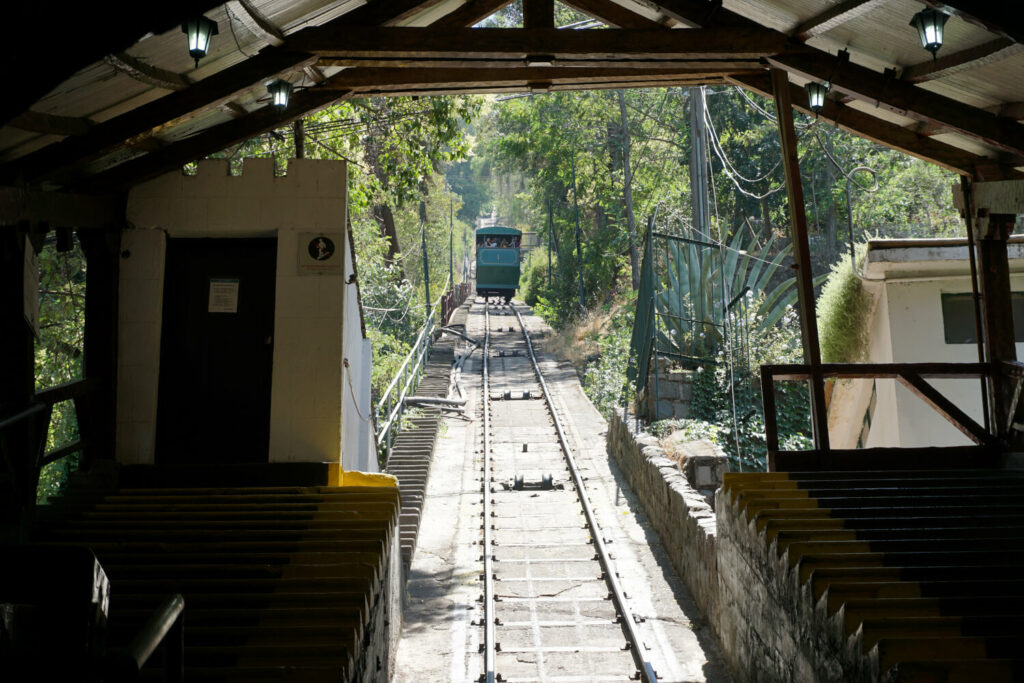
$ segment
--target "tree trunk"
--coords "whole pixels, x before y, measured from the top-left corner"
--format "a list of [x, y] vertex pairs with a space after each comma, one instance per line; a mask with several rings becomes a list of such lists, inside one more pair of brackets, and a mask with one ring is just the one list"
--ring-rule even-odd
[[632, 192], [632, 181], [630, 155], [631, 138], [623, 90], [618, 90], [617, 94], [620, 114], [623, 172], [623, 196], [628, 230], [632, 288], [636, 290], [639, 285], [639, 259]]
[[386, 204], [376, 204], [373, 208], [373, 214], [379, 226], [380, 234], [388, 239], [388, 249], [384, 257], [385, 263], [389, 266], [393, 264], [396, 256], [400, 251], [399, 242], [393, 214], [391, 208]]
[[[829, 158], [825, 166], [828, 197], [828, 207], [826, 217], [826, 240], [830, 262], [838, 253], [838, 233], [836, 205], [833, 194], [833, 186], [835, 182], [835, 167]], [[830, 155], [832, 152], [832, 145], [830, 137], [826, 133], [823, 137], [824, 146]]]

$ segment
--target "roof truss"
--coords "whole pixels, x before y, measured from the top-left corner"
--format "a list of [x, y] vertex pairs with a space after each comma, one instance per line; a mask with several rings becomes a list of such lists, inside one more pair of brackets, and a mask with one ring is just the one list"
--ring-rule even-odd
[[[1024, 129], [1009, 117], [1016, 109], [988, 113], [924, 90], [915, 84], [1004, 58], [1018, 50], [1016, 28], [1003, 11], [953, 7], [957, 13], [999, 34], [990, 42], [906, 68], [900, 76], [878, 73], [850, 63], [705, 0], [634, 0], [662, 18], [658, 21], [611, 0], [565, 0], [565, 4], [616, 29], [563, 31], [553, 28], [553, 0], [524, 0], [524, 29], [468, 28], [508, 4], [511, 0], [469, 0], [422, 29], [403, 26], [430, 8], [436, 13], [443, 0], [374, 0], [319, 27], [305, 28], [286, 36], [247, 0], [230, 0], [228, 10], [272, 46], [244, 61], [197, 82], [118, 53], [105, 58], [118, 69], [136, 78], [173, 91], [160, 99], [100, 123], [25, 112], [11, 125], [69, 136], [63, 140], [0, 167], [0, 182], [36, 182], [47, 179], [84, 188], [117, 188], [170, 169], [290, 121], [341, 98], [357, 96], [640, 87], [730, 82], [764, 92], [768, 63], [805, 78], [832, 81], [836, 94], [867, 101], [922, 122], [923, 129], [899, 127], [830, 99], [822, 115], [849, 130], [965, 174], [1013, 174], [1002, 163], [1017, 164], [1024, 158]], [[249, 112], [236, 101], [239, 95], [277, 75], [302, 70], [315, 85], [296, 92], [286, 113], [267, 105]], [[883, 0], [844, 0], [793, 29], [800, 40], [816, 35], [875, 8]], [[165, 143], [155, 136], [181, 122], [216, 107], [233, 118], [181, 141]], [[1003, 150], [998, 163], [931, 139], [925, 135], [952, 130]], [[141, 157], [120, 153], [123, 163], [87, 178], [81, 177], [83, 165], [123, 147], [149, 151]], [[351, 67], [328, 79], [320, 69], [331, 66]], [[794, 105], [802, 107], [802, 94], [793, 91]], [[700, 30], [668, 29], [679, 24]]]

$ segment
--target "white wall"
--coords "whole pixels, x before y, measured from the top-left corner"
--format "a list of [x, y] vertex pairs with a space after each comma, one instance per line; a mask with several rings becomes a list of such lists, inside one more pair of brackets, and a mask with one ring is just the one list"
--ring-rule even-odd
[[119, 295], [116, 456], [118, 461], [125, 464], [151, 463], [156, 432], [156, 417], [166, 237], [162, 230], [127, 230], [122, 234]]
[[[361, 334], [344, 335], [350, 345], [343, 348], [343, 319], [347, 302], [345, 281], [353, 271], [350, 258], [338, 274], [298, 275], [299, 232], [345, 233], [347, 168], [343, 161], [291, 160], [286, 177], [275, 177], [272, 159], [247, 159], [241, 176], [229, 176], [226, 160], [201, 161], [195, 177], [173, 172], [134, 187], [129, 194], [127, 216], [130, 225], [123, 242], [133, 255], [122, 263], [120, 349], [118, 392], [118, 461], [151, 464], [154, 453], [165, 234], [174, 237], [277, 237], [278, 245], [270, 441], [270, 461], [338, 462], [342, 459], [343, 358], [368, 377], [370, 356]], [[369, 462], [369, 454], [354, 448], [352, 462]], [[368, 379], [355, 385], [369, 404]], [[336, 247], [349, 255], [343, 236]], [[349, 316], [358, 320], [358, 308]]]
[[[918, 278], [894, 278], [878, 284], [868, 283], [867, 287], [881, 287], [881, 296], [870, 320], [867, 362], [886, 363], [940, 362], [974, 362], [978, 361], [976, 344], [946, 344], [941, 305], [942, 293], [963, 293], [971, 291], [967, 261], [963, 260], [961, 274]], [[877, 395], [867, 447], [893, 446], [910, 447], [964, 445], [973, 443], [933, 409], [894, 379], [877, 379]], [[836, 388], [830, 410], [830, 434], [835, 448], [854, 448], [870, 397], [871, 380], [857, 380]], [[976, 379], [927, 379], [933, 386], [980, 424], [983, 424], [980, 382]], [[1012, 291], [1024, 291], [1024, 275], [1011, 273]], [[1024, 357], [1024, 343], [1016, 344], [1018, 358]], [[934, 267], [924, 261], [922, 268]]]

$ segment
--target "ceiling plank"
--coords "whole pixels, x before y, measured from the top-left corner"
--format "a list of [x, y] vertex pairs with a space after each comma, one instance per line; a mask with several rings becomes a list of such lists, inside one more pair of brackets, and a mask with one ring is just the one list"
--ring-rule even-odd
[[884, 4], [890, 0], [843, 0], [809, 19], [802, 22], [791, 31], [791, 35], [802, 41], [815, 37], [863, 15]]
[[525, 59], [533, 55], [550, 55], [556, 58], [571, 58], [583, 62], [593, 59], [618, 59], [640, 61], [647, 59], [713, 58], [754, 59], [781, 52], [786, 46], [786, 37], [759, 29], [714, 28], [698, 31], [676, 30], [636, 30], [632, 29], [590, 30], [473, 28], [438, 31], [433, 28], [355, 27], [332, 26], [305, 33], [288, 43], [295, 49], [325, 58], [392, 58], [413, 61], [424, 58], [443, 58], [470, 65], [473, 59]]
[[721, 3], [711, 2], [704, 0], [639, 0], [644, 4], [691, 28], [725, 27], [754, 28], [775, 33], [752, 20], [737, 13], [722, 7]]
[[250, 32], [273, 46], [278, 47], [284, 45], [286, 39], [283, 32], [248, 0], [230, 0], [226, 3], [228, 11], [242, 23]]
[[969, 69], [975, 68], [1007, 58], [1024, 50], [1023, 46], [1004, 36], [982, 44], [904, 68], [900, 76], [901, 80], [910, 83], [919, 83], [942, 78]]
[[898, 114], [942, 125], [981, 142], [1010, 152], [1016, 156], [1024, 155], [1024, 126], [954, 100], [887, 76], [823, 52], [813, 54], [782, 54], [768, 58], [771, 64], [813, 80], [832, 82], [832, 89], [872, 103]]
[[103, 60], [116, 70], [138, 81], [158, 88], [175, 91], [186, 89], [191, 83], [190, 79], [183, 75], [148, 64], [123, 52], [106, 55]]
[[657, 22], [634, 12], [610, 0], [563, 0], [562, 4], [572, 8], [585, 15], [614, 27], [630, 29], [665, 29], [665, 27]]
[[[821, 111], [817, 115], [841, 129], [964, 175], [973, 175], [976, 165], [990, 165], [992, 160], [920, 135], [913, 131], [872, 116], [842, 104], [829, 97]], [[771, 80], [769, 76], [757, 74], [726, 77], [729, 81], [767, 97], [772, 97]], [[806, 90], [790, 83], [790, 93], [794, 106], [807, 115], [816, 115], [809, 107]]]
[[[91, 159], [136, 137], [149, 135], [199, 112], [218, 107], [263, 80], [289, 70], [301, 68], [311, 63], [312, 56], [278, 48], [266, 48], [253, 57], [197, 82], [186, 89], [174, 92], [95, 126], [89, 133], [78, 138], [68, 138], [0, 166], [0, 178], [9, 183], [19, 181], [34, 182], [83, 161]], [[374, 0], [328, 23], [372, 25], [396, 22], [413, 15], [424, 7], [434, 4], [434, 0]], [[293, 34], [297, 36], [310, 28]]]
[[[0, 62], [9, 66], [5, 71], [5, 96], [0, 101], [0, 125], [5, 124], [75, 73], [110, 54], [124, 51], [148, 33], [162, 33], [177, 29], [185, 18], [206, 12], [222, 4], [223, 0], [182, 0], [175, 2], [154, 4], [141, 11], [136, 0], [108, 0], [100, 12], [90, 3], [61, 3], [58, 10], [51, 2], [19, 2], [6, 10], [5, 23], [12, 28], [0, 43]], [[40, 45], [59, 46], [74, 46], [74, 49], [40, 50]], [[29, 54], [32, 58], [32, 68], [13, 68], [23, 62]]]
[[94, 127], [95, 123], [87, 118], [62, 116], [27, 110], [10, 121], [8, 125], [12, 127], [27, 131], [50, 135], [72, 136], [83, 135], [87, 133]]

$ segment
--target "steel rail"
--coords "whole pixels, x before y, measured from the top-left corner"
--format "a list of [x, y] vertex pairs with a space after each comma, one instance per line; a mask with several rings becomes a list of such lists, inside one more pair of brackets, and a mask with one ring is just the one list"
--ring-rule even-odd
[[484, 309], [485, 323], [482, 372], [483, 382], [482, 394], [483, 416], [483, 447], [482, 451], [484, 464], [483, 473], [483, 551], [484, 573], [484, 598], [483, 602], [485, 630], [484, 655], [485, 672], [481, 679], [487, 683], [496, 683], [495, 660], [496, 645], [494, 603], [494, 576], [492, 563], [491, 510], [490, 430], [488, 357], [489, 351], [489, 302], [485, 299]]
[[[632, 656], [640, 675], [641, 680], [647, 683], [657, 683], [657, 677], [652, 665], [643, 655], [643, 644], [636, 627], [636, 622], [609, 559], [607, 550], [587, 496], [586, 488], [569, 445], [544, 378], [537, 362], [531, 339], [518, 309], [512, 306], [527, 345], [530, 359], [558, 436], [559, 441], [585, 515], [590, 533], [597, 550], [598, 558], [612, 593], [613, 600], [626, 630]], [[486, 418], [487, 413], [485, 393], [485, 434], [487, 430]], [[486, 379], [486, 340], [484, 374]], [[485, 518], [485, 530], [488, 524]]]

